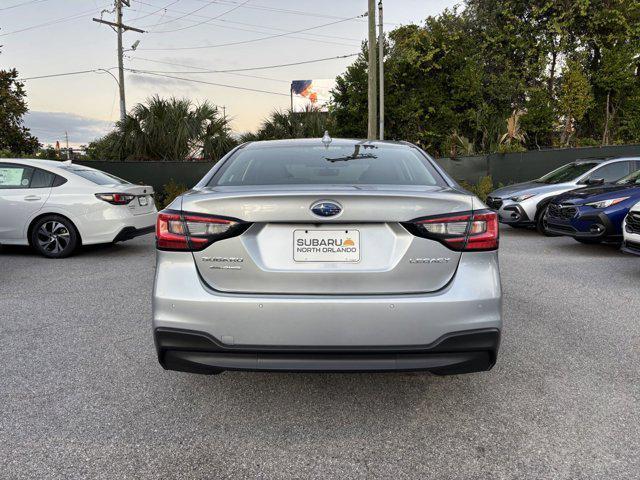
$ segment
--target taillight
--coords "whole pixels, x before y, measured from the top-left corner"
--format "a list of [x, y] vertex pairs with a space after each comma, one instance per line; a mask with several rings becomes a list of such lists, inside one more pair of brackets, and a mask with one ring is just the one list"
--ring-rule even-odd
[[484, 251], [497, 249], [499, 244], [499, 231], [497, 213], [487, 210], [482, 210], [474, 213], [464, 213], [420, 219], [404, 224], [407, 229], [416, 236], [436, 240], [453, 250], [460, 251]]
[[126, 205], [130, 203], [134, 198], [135, 200], [135, 195], [120, 193], [98, 193], [94, 195], [99, 199], [112, 204], [117, 205]]
[[202, 250], [216, 241], [240, 235], [251, 225], [236, 219], [183, 212], [162, 211], [158, 213], [156, 225], [156, 247], [161, 250], [176, 250], [197, 251]]

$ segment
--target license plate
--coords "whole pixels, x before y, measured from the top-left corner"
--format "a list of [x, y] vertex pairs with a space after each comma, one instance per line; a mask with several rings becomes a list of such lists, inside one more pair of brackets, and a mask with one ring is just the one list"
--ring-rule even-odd
[[350, 263], [359, 262], [360, 258], [360, 232], [357, 230], [295, 230], [293, 235], [294, 253], [294, 261], [299, 262], [348, 262]]
[[138, 197], [139, 206], [147, 206], [148, 204], [148, 200], [146, 196], [142, 196]]

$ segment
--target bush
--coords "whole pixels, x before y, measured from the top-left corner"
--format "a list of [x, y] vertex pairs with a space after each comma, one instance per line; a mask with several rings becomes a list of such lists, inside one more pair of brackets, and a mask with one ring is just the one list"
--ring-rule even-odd
[[189, 189], [183, 184], [178, 183], [171, 179], [168, 184], [163, 185], [163, 189], [162, 193], [156, 195], [156, 205], [159, 210], [167, 207], [175, 198], [183, 193]]
[[461, 181], [460, 184], [462, 187], [474, 194], [481, 200], [485, 202], [488, 195], [491, 192], [495, 189], [492, 178], [491, 176], [485, 176], [480, 179], [478, 183], [474, 185], [464, 181]]

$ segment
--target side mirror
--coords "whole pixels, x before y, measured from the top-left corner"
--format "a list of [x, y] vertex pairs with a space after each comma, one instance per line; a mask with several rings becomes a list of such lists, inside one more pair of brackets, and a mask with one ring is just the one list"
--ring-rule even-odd
[[590, 178], [589, 180], [588, 178], [586, 184], [589, 185], [602, 185], [605, 183], [604, 178]]

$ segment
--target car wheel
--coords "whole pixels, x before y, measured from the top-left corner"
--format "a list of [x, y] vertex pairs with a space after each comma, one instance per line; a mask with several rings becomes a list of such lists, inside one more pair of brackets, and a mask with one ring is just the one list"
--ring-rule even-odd
[[576, 238], [574, 237], [575, 240], [581, 243], [586, 244], [597, 244], [601, 243], [601, 240], [599, 239], [587, 238]]
[[536, 228], [537, 232], [545, 236], [552, 237], [560, 236], [559, 235], [549, 232], [547, 228], [547, 205], [541, 208], [536, 217]]
[[42, 218], [37, 221], [33, 227], [31, 233], [31, 245], [42, 255], [49, 258], [62, 258], [67, 257], [73, 253], [78, 244], [79, 237], [75, 227], [72, 222], [63, 217], [55, 215], [51, 215]]

